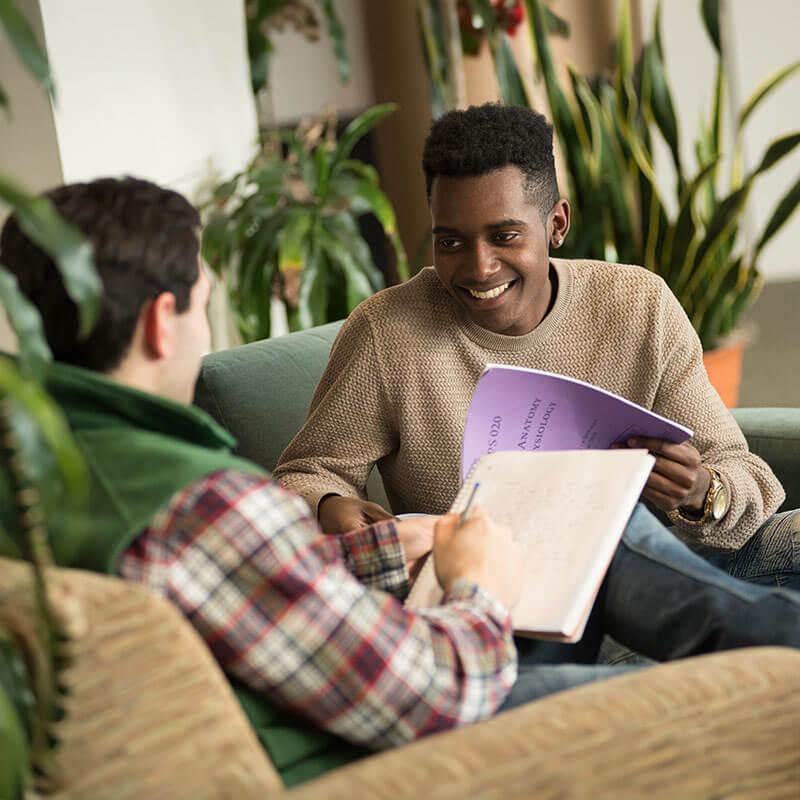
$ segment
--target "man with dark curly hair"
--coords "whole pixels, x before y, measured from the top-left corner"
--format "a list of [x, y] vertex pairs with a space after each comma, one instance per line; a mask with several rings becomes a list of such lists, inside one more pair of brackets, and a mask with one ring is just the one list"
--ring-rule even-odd
[[550, 258], [570, 231], [570, 204], [558, 194], [551, 127], [544, 117], [528, 109], [490, 104], [447, 113], [432, 126], [422, 157], [432, 222], [434, 264], [403, 285], [386, 290], [360, 304], [343, 326], [312, 404], [308, 422], [284, 452], [276, 477], [308, 500], [326, 531], [339, 532], [385, 516], [389, 512], [365, 500], [365, 482], [374, 463], [379, 467], [393, 511], [440, 513], [447, 509], [460, 484], [459, 455], [466, 413], [475, 383], [488, 361], [563, 373], [614, 392], [695, 430], [693, 440], [680, 445], [652, 439], [631, 439], [624, 445], [648, 448], [657, 459], [642, 498], [669, 515], [676, 533], [704, 556], [741, 578], [799, 586], [800, 516], [795, 511], [772, 517], [784, 499], [784, 490], [766, 463], [750, 452], [738, 426], [707, 380], [700, 343], [682, 308], [660, 277], [640, 267], [588, 260], [575, 261]]

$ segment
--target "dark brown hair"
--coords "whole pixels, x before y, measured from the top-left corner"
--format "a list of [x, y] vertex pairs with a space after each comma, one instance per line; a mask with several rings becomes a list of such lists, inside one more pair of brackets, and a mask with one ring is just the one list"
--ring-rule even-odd
[[174, 293], [179, 314], [188, 308], [191, 290], [197, 279], [200, 225], [200, 215], [183, 196], [147, 181], [127, 177], [122, 179], [104, 179], [58, 187], [45, 195], [53, 204], [61, 217], [81, 231], [93, 248], [94, 260], [104, 288], [101, 313], [97, 325], [87, 338], [79, 340], [77, 307], [68, 296], [59, 272], [49, 256], [27, 237], [13, 215], [7, 220], [0, 235], [0, 262], [16, 276], [21, 290], [37, 308], [42, 318], [47, 340], [55, 359], [101, 372], [107, 372], [119, 364], [130, 346], [140, 313], [145, 304], [164, 292]]

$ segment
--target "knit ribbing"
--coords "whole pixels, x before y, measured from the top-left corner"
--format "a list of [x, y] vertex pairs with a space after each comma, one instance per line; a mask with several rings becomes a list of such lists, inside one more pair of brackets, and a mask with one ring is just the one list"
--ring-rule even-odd
[[327, 493], [362, 497], [372, 463], [378, 463], [393, 511], [446, 512], [458, 489], [463, 428], [474, 385], [487, 362], [505, 363], [565, 374], [610, 390], [695, 430], [693, 442], [707, 464], [719, 472], [733, 496], [730, 511], [722, 522], [684, 531], [705, 544], [731, 548], [741, 546], [783, 499], [781, 486], [765, 462], [748, 452], [744, 436], [706, 377], [700, 343], [682, 308], [661, 279], [643, 268], [601, 262], [552, 260], [558, 276], [558, 292], [551, 311], [533, 332], [516, 338], [486, 331], [464, 316], [430, 267], [405, 284], [385, 290], [363, 302], [346, 321], [333, 347], [330, 360], [313, 399], [307, 424], [285, 450], [275, 476], [314, 506]]

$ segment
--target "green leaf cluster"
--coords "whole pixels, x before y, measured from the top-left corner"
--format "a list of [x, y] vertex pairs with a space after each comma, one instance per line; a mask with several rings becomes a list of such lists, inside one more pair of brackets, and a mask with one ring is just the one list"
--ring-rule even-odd
[[[756, 298], [762, 281], [757, 262], [763, 249], [793, 215], [800, 199], [800, 180], [778, 201], [754, 244], [742, 243], [739, 230], [752, 188], [759, 176], [775, 166], [800, 143], [800, 131], [782, 135], [770, 144], [753, 169], [745, 172], [742, 167], [742, 133], [755, 111], [777, 86], [800, 69], [799, 60], [765, 79], [737, 113], [733, 142], [723, 142], [723, 108], [726, 82], [718, 0], [699, 0], [700, 15], [717, 58], [714, 93], [708, 118], [701, 119], [694, 145], [695, 166], [684, 165], [681, 153], [680, 128], [665, 63], [661, 32], [661, 7], [657, 6], [652, 31], [637, 58], [634, 53], [630, 0], [622, 0], [618, 17], [614, 70], [610, 76], [586, 76], [569, 66], [567, 83], [558, 78], [549, 39], [568, 31], [542, 0], [525, 0], [527, 23], [537, 74], [543, 82], [554, 127], [564, 161], [572, 218], [571, 231], [562, 252], [565, 257], [595, 258], [639, 264], [662, 276], [680, 301], [707, 350], [721, 344], [736, 329], [742, 314]], [[522, 83], [516, 65], [495, 45], [491, 48], [502, 101], [509, 104], [530, 105], [517, 86]], [[659, 137], [666, 143], [675, 169], [675, 183], [665, 189], [655, 178], [654, 140]], [[726, 151], [733, 154], [733, 171], [725, 181], [719, 166]]]
[[348, 124], [337, 142], [334, 120], [306, 122], [295, 131], [280, 133], [278, 142], [265, 146], [245, 170], [216, 187], [207, 207], [208, 219], [203, 238], [203, 253], [210, 266], [227, 280], [238, 329], [245, 342], [267, 337], [272, 333], [271, 304], [274, 294], [285, 301], [291, 330], [298, 330], [345, 317], [358, 303], [385, 285], [382, 273], [374, 263], [368, 246], [359, 232], [357, 219], [368, 212], [377, 218], [394, 250], [398, 275], [404, 279], [408, 276], [407, 258], [397, 231], [394, 210], [380, 186], [375, 169], [351, 157], [353, 148], [361, 138], [396, 107], [391, 103], [370, 108]]
[[[311, 6], [304, 0], [246, 0], [245, 5], [247, 25], [247, 42], [251, 73], [251, 85], [255, 94], [268, 87], [270, 62], [274, 49], [270, 35], [276, 18], [291, 8], [297, 13], [308, 17], [315, 28], [317, 24], [316, 16]], [[333, 0], [317, 0], [336, 58], [339, 78], [342, 83], [348, 83], [350, 79], [350, 66], [347, 52], [345, 31], [338, 16]]]
[[[14, 276], [0, 264], [0, 300], [20, 346], [18, 358], [0, 354], [0, 525], [17, 551], [11, 554], [31, 562], [33, 574], [33, 598], [36, 607], [39, 639], [35, 652], [23, 649], [3, 619], [4, 606], [0, 605], [0, 797], [17, 798], [25, 797], [34, 776], [44, 782], [54, 771], [55, 724], [62, 714], [64, 696], [59, 677], [66, 664], [66, 645], [47, 598], [44, 569], [51, 559], [44, 521], [47, 512], [74, 513], [77, 522], [87, 488], [85, 466], [63, 416], [42, 385], [51, 356], [38, 312], [20, 291]], [[0, 174], [0, 204], [10, 207], [25, 234], [51, 256], [70, 296], [78, 306], [81, 336], [88, 336], [99, 315], [102, 286], [94, 267], [91, 248], [76, 229], [64, 222], [47, 199], [31, 196], [12, 180]], [[55, 93], [47, 56], [24, 16], [11, 0], [0, 0], [0, 26], [25, 67], [52, 97]], [[8, 97], [0, 85], [0, 106], [10, 112]]]

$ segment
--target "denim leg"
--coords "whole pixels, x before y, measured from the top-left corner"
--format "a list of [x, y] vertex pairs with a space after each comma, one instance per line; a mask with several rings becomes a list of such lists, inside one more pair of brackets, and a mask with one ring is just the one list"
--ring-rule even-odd
[[639, 668], [635, 666], [622, 666], [567, 664], [556, 665], [548, 664], [520, 664], [518, 679], [499, 711], [505, 711], [557, 692], [566, 690], [593, 681], [621, 675]]
[[604, 630], [622, 644], [656, 660], [667, 660], [713, 651], [753, 645], [784, 645], [800, 647], [800, 594], [784, 589], [771, 589], [738, 580], [711, 565], [684, 545], [641, 505], [634, 512], [610, 567], [603, 586]]
[[774, 515], [763, 524], [743, 547], [737, 551], [724, 551], [702, 546], [691, 546], [693, 550], [714, 565], [728, 572], [735, 577], [749, 582], [800, 590], [800, 510], [793, 510]]

